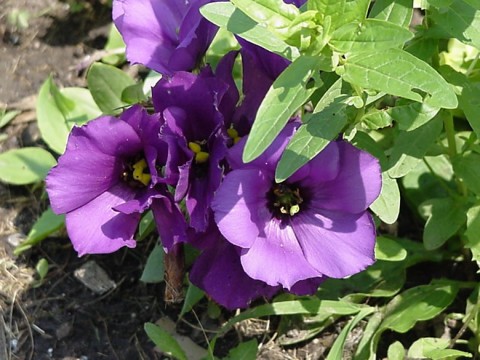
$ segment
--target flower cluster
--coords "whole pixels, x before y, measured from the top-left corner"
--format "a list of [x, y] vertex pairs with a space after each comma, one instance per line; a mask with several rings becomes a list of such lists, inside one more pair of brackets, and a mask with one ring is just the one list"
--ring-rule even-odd
[[[199, 9], [207, 0], [180, 2], [176, 0], [113, 0], [113, 18], [127, 45], [128, 61], [142, 64], [161, 73], [162, 77], [152, 90], [153, 113], [136, 104], [124, 111], [120, 117], [103, 116], [71, 131], [65, 152], [47, 177], [47, 188], [53, 211], [66, 214], [66, 226], [73, 245], [79, 255], [109, 253], [125, 246], [135, 247], [134, 237], [142, 212], [152, 210], [165, 253], [183, 254], [177, 249], [187, 242], [201, 251], [190, 270], [190, 280], [223, 306], [231, 309], [247, 306], [255, 298], [272, 296], [283, 289], [296, 294], [312, 294], [327, 277], [342, 278], [359, 272], [374, 262], [375, 227], [367, 209], [379, 194], [381, 185], [380, 168], [375, 158], [343, 141], [335, 141], [285, 181], [276, 184], [273, 174], [282, 152], [299, 125], [298, 119], [292, 119], [268, 149], [257, 160], [244, 164], [241, 155], [259, 105], [276, 77], [289, 65], [286, 60], [239, 38], [240, 50], [226, 54], [214, 71], [207, 65], [202, 67], [201, 61], [217, 29], [200, 16]], [[238, 55], [243, 59], [242, 97], [235, 84], [232, 70]]]

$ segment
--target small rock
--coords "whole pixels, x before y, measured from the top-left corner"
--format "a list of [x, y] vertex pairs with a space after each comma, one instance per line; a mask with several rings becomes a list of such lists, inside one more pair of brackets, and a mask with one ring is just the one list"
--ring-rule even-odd
[[18, 233], [12, 233], [14, 234], [10, 234], [7, 239], [8, 245], [9, 243], [12, 247], [16, 247], [19, 245], [24, 241], [26, 237], [24, 234]]
[[71, 323], [67, 322], [62, 324], [55, 330], [56, 338], [59, 340], [61, 340], [67, 337], [71, 334], [73, 328]]
[[81, 283], [94, 292], [98, 294], [102, 294], [116, 287], [115, 283], [99, 265], [95, 261], [91, 260], [82, 265], [81, 267], [75, 270], [74, 275]]

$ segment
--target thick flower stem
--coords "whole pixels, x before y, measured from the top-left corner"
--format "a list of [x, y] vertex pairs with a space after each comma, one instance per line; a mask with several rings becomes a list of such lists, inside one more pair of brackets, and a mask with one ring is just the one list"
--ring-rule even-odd
[[183, 244], [177, 244], [164, 256], [165, 278], [165, 284], [166, 284], [164, 296], [164, 301], [168, 304], [173, 304], [182, 302], [184, 299], [183, 283], [185, 274], [185, 270], [184, 251]]

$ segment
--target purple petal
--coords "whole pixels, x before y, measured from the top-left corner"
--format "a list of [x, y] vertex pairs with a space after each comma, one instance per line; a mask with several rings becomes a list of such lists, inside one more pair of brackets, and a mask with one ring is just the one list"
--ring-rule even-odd
[[319, 184], [314, 190], [312, 208], [344, 211], [352, 213], [358, 213], [366, 210], [371, 203], [377, 198], [380, 192], [382, 183], [380, 166], [378, 160], [366, 152], [358, 149], [346, 142], [338, 142], [340, 157], [340, 170], [338, 176], [332, 181]]
[[176, 244], [182, 243], [187, 241], [187, 225], [184, 217], [180, 210], [170, 197], [166, 196], [158, 197], [154, 199], [151, 206], [159, 235], [163, 246], [168, 253]]
[[99, 195], [99, 196], [83, 206], [66, 214], [66, 225], [69, 236], [75, 249], [80, 256], [87, 254], [101, 254], [113, 252], [124, 246], [131, 247], [135, 247], [136, 243], [133, 238], [140, 218], [139, 214], [126, 215], [112, 210], [115, 206], [128, 201], [133, 198], [134, 194], [131, 188], [123, 185], [118, 185]]
[[263, 226], [271, 217], [270, 211], [267, 208], [267, 202], [266, 195], [271, 186], [273, 179], [261, 171], [253, 169], [251, 170], [236, 170], [229, 173], [224, 179], [216, 194], [212, 203], [212, 208], [215, 214], [215, 220], [221, 232], [229, 242], [240, 247], [247, 248], [251, 246], [259, 234]]
[[319, 287], [321, 283], [327, 279], [326, 277], [316, 277], [318, 278], [313, 278], [300, 281], [293, 285], [291, 289], [290, 290], [291, 293], [301, 296], [306, 295], [311, 295], [315, 294]]
[[301, 246], [305, 257], [311, 265], [319, 272], [333, 278], [341, 278], [355, 274], [363, 270], [368, 266], [374, 263], [375, 229], [373, 221], [367, 212], [360, 214], [352, 214], [329, 211], [315, 214], [309, 211], [303, 211], [292, 218], [292, 226], [297, 239]]
[[275, 218], [266, 224], [264, 231], [255, 240], [249, 249], [242, 249], [241, 258], [242, 265], [246, 273], [252, 278], [263, 281], [272, 286], [280, 285], [289, 290], [298, 282], [309, 278], [320, 277], [322, 274], [317, 270], [313, 268], [305, 258], [291, 226], [287, 224], [283, 224]]

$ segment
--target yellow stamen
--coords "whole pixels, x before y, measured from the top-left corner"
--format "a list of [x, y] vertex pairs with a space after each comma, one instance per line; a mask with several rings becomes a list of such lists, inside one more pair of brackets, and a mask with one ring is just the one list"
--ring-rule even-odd
[[300, 209], [299, 205], [292, 205], [289, 210], [290, 216], [292, 216], [299, 212], [300, 210]]
[[204, 163], [208, 161], [209, 157], [209, 153], [201, 151], [197, 153], [196, 152], [195, 159], [196, 163]]
[[148, 166], [145, 160], [146, 159], [142, 159], [133, 165], [133, 169], [134, 169], [132, 174], [133, 178], [134, 179], [140, 182], [146, 186], [148, 185], [151, 179], [151, 175], [146, 173], [144, 173], [144, 170], [148, 168]]
[[190, 149], [191, 150], [196, 154], [200, 153], [201, 151], [201, 146], [198, 144], [194, 142], [190, 142], [189, 141], [188, 146]]
[[229, 128], [228, 130], [227, 128], [227, 133], [230, 138], [234, 139], [239, 137], [237, 130], [233, 128]]
[[234, 145], [235, 144], [237, 144], [241, 139], [241, 137], [237, 137], [233, 138]]

